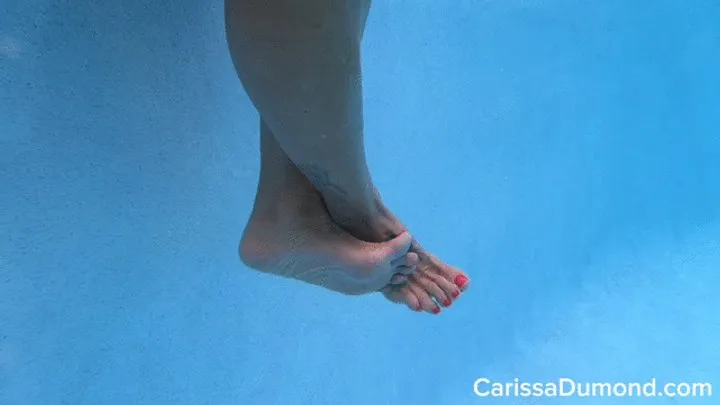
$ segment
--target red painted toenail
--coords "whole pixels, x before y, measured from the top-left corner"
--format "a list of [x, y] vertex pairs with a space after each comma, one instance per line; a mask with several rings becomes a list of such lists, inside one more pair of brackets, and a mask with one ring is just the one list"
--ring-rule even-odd
[[439, 307], [435, 307], [432, 312], [434, 313], [432, 314], [439, 314], [441, 311]]
[[455, 284], [462, 289], [463, 288], [464, 288], [468, 281], [468, 279], [466, 276], [462, 275], [458, 275], [455, 279]]
[[443, 303], [443, 304], [445, 307], [449, 307], [452, 303], [452, 301], [448, 299], [446, 299]]
[[452, 297], [454, 298], [457, 298], [460, 294], [460, 292], [456, 290], [457, 291], [453, 291], [452, 293]]

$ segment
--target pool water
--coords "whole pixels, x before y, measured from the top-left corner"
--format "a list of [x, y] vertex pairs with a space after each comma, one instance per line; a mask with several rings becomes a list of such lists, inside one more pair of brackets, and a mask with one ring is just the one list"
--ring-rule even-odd
[[[235, 75], [225, 44], [222, 1], [99, 2], [93, 5], [54, 0], [3, 0], [0, 26], [0, 403], [5, 405], [204, 404], [469, 404], [489, 402], [475, 392], [489, 387], [476, 382], [553, 382], [565, 377], [577, 382], [707, 382], [720, 392], [720, 314], [720, 23], [720, 3], [532, 0], [438, 2], [399, 0], [374, 3], [363, 45], [367, 150], [374, 179], [388, 204], [427, 248], [472, 275], [473, 287], [440, 316], [413, 313], [378, 296], [348, 297], [248, 270], [237, 261], [237, 243], [251, 208], [259, 166], [258, 117]], [[719, 392], [700, 398], [501, 396], [492, 403], [527, 404], [716, 403]]]

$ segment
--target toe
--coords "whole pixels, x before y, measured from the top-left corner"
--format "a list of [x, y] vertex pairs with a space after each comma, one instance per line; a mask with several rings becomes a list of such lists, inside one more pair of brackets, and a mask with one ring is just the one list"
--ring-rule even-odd
[[383, 243], [374, 244], [377, 251], [382, 257], [389, 257], [388, 263], [394, 263], [407, 257], [412, 241], [412, 237], [408, 232], [404, 232], [391, 240]]
[[401, 285], [405, 284], [408, 280], [407, 276], [403, 274], [395, 274], [390, 281], [389, 285]]
[[444, 293], [446, 298], [448, 298], [451, 302], [455, 299], [459, 297], [460, 293], [459, 287], [449, 280], [434, 272], [430, 271], [423, 271], [422, 274], [428, 278], [438, 286]]
[[463, 273], [458, 271], [460, 273], [458, 274], [454, 275], [453, 280], [455, 284], [461, 291], [466, 291], [469, 287], [470, 285], [470, 281], [468, 276]]
[[440, 309], [438, 305], [434, 302], [432, 298], [428, 293], [418, 282], [413, 276], [403, 288], [408, 288], [415, 296], [418, 300], [421, 310], [429, 313], [436, 314], [440, 313]]
[[418, 257], [417, 253], [411, 252], [397, 259], [393, 260], [391, 264], [395, 267], [404, 268], [403, 274], [410, 274], [409, 272], [414, 271], [414, 267], [417, 266], [420, 261], [419, 257]]
[[437, 304], [447, 307], [451, 305], [452, 301], [449, 296], [445, 292], [433, 279], [423, 272], [419, 272], [410, 277], [417, 283], [417, 285], [422, 288]]
[[400, 289], [400, 293], [405, 303], [408, 307], [410, 309], [417, 312], [422, 310], [422, 305], [417, 297], [411, 289], [405, 286]]
[[429, 265], [424, 268], [432, 268], [436, 273], [457, 286], [462, 292], [468, 289], [470, 285], [470, 280], [467, 274], [456, 268], [440, 261], [435, 257], [431, 255], [428, 255]]
[[404, 304], [413, 311], [422, 311], [422, 306], [418, 298], [406, 284], [401, 286], [387, 286], [381, 290], [385, 297], [392, 302], [400, 304]]

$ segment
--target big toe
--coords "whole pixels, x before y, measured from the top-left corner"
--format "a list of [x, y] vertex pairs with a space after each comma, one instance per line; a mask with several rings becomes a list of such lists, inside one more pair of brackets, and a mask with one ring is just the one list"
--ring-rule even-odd
[[382, 257], [388, 257], [390, 263], [395, 263], [401, 261], [406, 261], [412, 242], [412, 236], [407, 231], [400, 234], [387, 242], [376, 244], [377, 253]]
[[423, 269], [425, 273], [437, 275], [450, 282], [462, 291], [466, 291], [470, 285], [470, 278], [466, 273], [459, 269], [442, 262], [434, 256], [428, 254], [426, 257], [422, 258], [426, 265], [419, 266]]
[[454, 275], [452, 279], [454, 283], [461, 291], [465, 291], [469, 288], [470, 284], [470, 280], [468, 276], [460, 271], [458, 269], [458, 274]]

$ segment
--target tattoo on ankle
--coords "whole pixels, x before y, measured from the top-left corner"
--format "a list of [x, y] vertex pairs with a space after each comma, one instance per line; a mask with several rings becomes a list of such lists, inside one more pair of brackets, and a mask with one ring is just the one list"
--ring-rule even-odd
[[349, 199], [348, 193], [342, 188], [331, 181], [328, 171], [317, 165], [313, 164], [299, 164], [298, 167], [320, 193], [326, 209], [336, 223], [346, 230], [353, 229], [370, 229], [363, 214]]
[[301, 171], [322, 194], [331, 193], [334, 198], [345, 199], [347, 196], [347, 192], [337, 185], [333, 183], [330, 179], [328, 172], [318, 165], [312, 164], [301, 164], [297, 166]]

